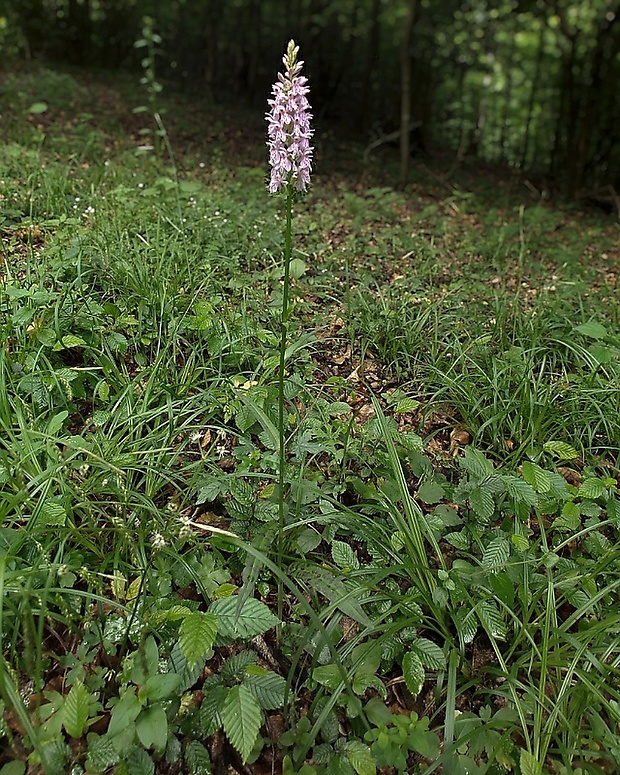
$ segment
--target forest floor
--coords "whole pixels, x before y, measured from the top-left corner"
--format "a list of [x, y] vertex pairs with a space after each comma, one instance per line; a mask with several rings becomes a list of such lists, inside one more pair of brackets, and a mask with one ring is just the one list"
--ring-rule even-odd
[[267, 194], [264, 111], [204, 102], [164, 89], [161, 137], [133, 78], [31, 65], [0, 72], [0, 123], [7, 139], [0, 149], [0, 586], [0, 709], [0, 773], [286, 773], [340, 775], [383, 773], [607, 773], [620, 767], [620, 599], [620, 305], [620, 226], [615, 216], [554, 201], [539, 181], [436, 151], [413, 159], [409, 185], [397, 191], [398, 151], [382, 146], [364, 161], [364, 147], [330, 126], [318, 126], [311, 192], [294, 203], [292, 281], [285, 386], [286, 485], [280, 510], [278, 381], [284, 202]]

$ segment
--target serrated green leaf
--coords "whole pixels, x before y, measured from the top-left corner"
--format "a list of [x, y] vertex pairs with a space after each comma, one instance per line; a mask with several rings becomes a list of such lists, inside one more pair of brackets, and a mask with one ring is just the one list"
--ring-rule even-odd
[[222, 728], [222, 710], [229, 691], [227, 687], [223, 685], [215, 685], [207, 688], [204, 698], [201, 705], [199, 714], [200, 724], [203, 734], [207, 737]]
[[192, 667], [189, 666], [187, 661], [181, 650], [179, 643], [177, 641], [170, 655], [169, 666], [171, 671], [181, 676], [181, 682], [178, 689], [180, 693], [185, 692], [195, 684], [202, 672], [206, 660], [202, 658]]
[[520, 756], [520, 769], [521, 775], [543, 775], [543, 770], [542, 766], [534, 756], [534, 755], [524, 749], [521, 749]]
[[255, 424], [256, 420], [255, 414], [250, 407], [246, 405], [242, 405], [235, 414], [235, 423], [240, 431], [244, 433]]
[[128, 775], [154, 775], [155, 769], [154, 762], [145, 750], [136, 746], [127, 754], [126, 763], [127, 771]]
[[536, 464], [530, 461], [524, 461], [522, 465], [522, 473], [525, 480], [539, 493], [548, 493], [551, 488], [551, 482], [549, 473]]
[[484, 600], [476, 605], [476, 611], [482, 625], [489, 634], [499, 640], [504, 640], [506, 636], [506, 627], [499, 611], [495, 603], [491, 600]]
[[471, 490], [468, 497], [471, 508], [478, 516], [487, 521], [492, 517], [495, 511], [495, 502], [491, 493], [482, 485]]
[[463, 530], [450, 532], [444, 535], [443, 539], [456, 548], [463, 551], [469, 549], [470, 543], [471, 542], [470, 535], [464, 528]]
[[39, 518], [39, 525], [51, 527], [60, 526], [64, 526], [66, 522], [66, 511], [63, 505], [55, 501], [47, 500], [41, 507]]
[[198, 493], [197, 502], [199, 505], [204, 503], [213, 502], [225, 491], [226, 487], [222, 479], [214, 476], [210, 476], [205, 478], [201, 483]]
[[415, 412], [420, 405], [420, 401], [410, 398], [405, 398], [398, 401], [394, 408], [393, 412], [397, 414], [404, 413], [408, 413]]
[[453, 616], [458, 635], [463, 645], [473, 642], [475, 636], [478, 628], [478, 621], [473, 609], [468, 610], [460, 608], [454, 612]]
[[543, 444], [543, 450], [562, 460], [572, 460], [578, 457], [579, 453], [570, 444], [560, 441], [552, 440]]
[[404, 679], [407, 687], [415, 699], [418, 696], [424, 683], [425, 677], [425, 671], [421, 660], [417, 653], [410, 651], [404, 655], [402, 665]]
[[343, 747], [350, 764], [358, 775], [376, 775], [376, 766], [374, 758], [369, 747], [360, 741], [353, 740], [346, 743]]
[[305, 581], [308, 585], [326, 598], [344, 613], [355, 621], [365, 626], [369, 626], [373, 623], [364, 611], [358, 598], [362, 590], [357, 585], [353, 590], [347, 586], [343, 580], [334, 574], [332, 570], [315, 565], [303, 564], [295, 564], [289, 571], [292, 577], [296, 577]]
[[248, 673], [243, 680], [243, 685], [249, 689], [259, 703], [260, 707], [266, 710], [280, 709], [283, 705], [286, 692], [286, 680], [282, 677], [268, 670], [263, 674], [251, 674], [249, 668]]
[[475, 478], [482, 479], [494, 472], [493, 463], [486, 458], [482, 452], [470, 446], [465, 448], [463, 457], [459, 459], [459, 464], [466, 470], [470, 472]]
[[232, 596], [227, 598], [215, 600], [208, 611], [218, 617], [218, 634], [225, 638], [249, 640], [262, 634], [276, 625], [279, 621], [266, 605], [260, 601], [253, 598], [246, 599], [239, 610], [239, 596]]
[[185, 746], [184, 757], [188, 771], [188, 775], [211, 775], [211, 762], [208, 750], [198, 740], [192, 740]]
[[224, 730], [230, 742], [240, 755], [243, 762], [247, 761], [257, 740], [262, 720], [262, 712], [257, 700], [248, 688], [242, 685], [238, 685], [229, 690], [221, 713]]
[[103, 772], [118, 763], [120, 759], [120, 755], [116, 750], [112, 740], [109, 735], [98, 736], [91, 734], [88, 737], [87, 764], [89, 767], [89, 772]]
[[112, 352], [124, 354], [128, 348], [128, 341], [126, 337], [119, 332], [110, 332], [103, 339]]
[[509, 495], [518, 503], [523, 503], [529, 506], [535, 506], [538, 500], [537, 495], [534, 489], [529, 483], [518, 477], [509, 475], [504, 475], [502, 479]]
[[411, 643], [412, 650], [418, 655], [423, 665], [428, 668], [434, 670], [439, 670], [444, 668], [446, 664], [446, 660], [444, 652], [437, 644], [430, 640], [425, 638], [419, 638]]
[[168, 724], [166, 714], [164, 708], [159, 704], [149, 706], [142, 711], [136, 720], [136, 730], [138, 737], [144, 748], [153, 748], [159, 751], [163, 750], [166, 744], [168, 733]]
[[65, 699], [62, 708], [62, 723], [68, 735], [74, 738], [80, 738], [84, 730], [89, 714], [89, 708], [91, 696], [87, 688], [82, 683], [78, 681], [72, 687]]
[[495, 538], [485, 547], [481, 561], [482, 567], [495, 573], [503, 569], [508, 561], [510, 553], [510, 544], [502, 534]]
[[184, 618], [179, 629], [179, 645], [190, 669], [194, 667], [201, 658], [208, 655], [214, 643], [218, 630], [218, 619], [211, 613], [194, 612]]
[[595, 499], [600, 497], [605, 493], [606, 489], [605, 482], [596, 477], [591, 477], [585, 479], [579, 488], [578, 493], [580, 497]]
[[334, 563], [343, 569], [359, 569], [359, 561], [353, 550], [349, 544], [343, 541], [333, 540], [331, 546], [331, 552]]

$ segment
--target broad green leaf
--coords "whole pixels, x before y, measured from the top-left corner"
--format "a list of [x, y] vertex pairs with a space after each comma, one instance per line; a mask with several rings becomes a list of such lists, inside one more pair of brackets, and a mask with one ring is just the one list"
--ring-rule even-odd
[[565, 530], [572, 533], [577, 531], [581, 524], [581, 512], [579, 504], [572, 501], [569, 501], [564, 504], [560, 515], [554, 521], [552, 527], [557, 530]]
[[243, 762], [247, 761], [257, 740], [262, 720], [262, 713], [258, 702], [249, 689], [242, 685], [238, 685], [229, 690], [221, 713], [224, 730], [230, 742], [240, 755]]
[[520, 767], [521, 775], [543, 775], [543, 770], [542, 766], [538, 761], [531, 753], [524, 749], [522, 749], [520, 753]]
[[407, 687], [415, 699], [418, 696], [424, 683], [425, 677], [425, 671], [420, 658], [417, 653], [410, 651], [404, 655], [402, 665], [404, 679]]
[[36, 102], [31, 104], [28, 110], [29, 113], [35, 115], [45, 113], [48, 109], [48, 105], [45, 101]]
[[291, 260], [289, 266], [290, 276], [294, 279], [298, 279], [303, 276], [306, 271], [306, 265], [304, 261], [298, 258], [296, 258]]
[[552, 440], [543, 444], [543, 450], [562, 460], [573, 460], [579, 456], [579, 453], [570, 444], [560, 441]]
[[135, 692], [134, 688], [130, 686], [122, 695], [120, 699], [113, 707], [107, 734], [110, 738], [122, 732], [138, 717], [142, 709]]
[[128, 341], [126, 337], [119, 332], [111, 332], [104, 337], [105, 344], [109, 347], [112, 352], [124, 354], [128, 348]]
[[181, 682], [181, 677], [175, 673], [165, 673], [163, 674], [157, 674], [149, 677], [145, 683], [141, 686], [138, 692], [139, 700], [147, 700], [152, 702], [164, 699], [171, 696], [178, 688]]
[[[131, 675], [131, 679], [134, 684], [140, 685], [146, 682], [147, 678], [151, 675], [157, 674], [159, 666], [159, 651], [157, 645], [153, 636], [149, 635], [143, 642], [133, 657]], [[133, 599], [137, 594], [131, 597], [129, 590], [127, 594], [127, 599]]]
[[515, 533], [510, 536], [510, 540], [513, 544], [519, 551], [524, 552], [528, 551], [529, 547], [529, 540], [524, 536], [520, 534]]
[[605, 493], [606, 489], [605, 482], [598, 478], [594, 477], [586, 478], [579, 488], [578, 493], [580, 497], [595, 499], [600, 497]]
[[507, 539], [502, 534], [495, 538], [485, 547], [481, 561], [482, 567], [495, 573], [503, 569], [508, 561], [510, 553], [510, 545]]
[[[251, 667], [247, 668], [246, 675], [243, 680], [243, 685], [249, 689], [263, 709], [270, 710], [281, 708], [283, 705], [286, 692], [286, 680], [282, 677], [273, 672], [265, 670], [257, 666]], [[261, 673], [255, 672], [259, 670], [264, 671]]]
[[76, 347], [83, 347], [87, 346], [86, 341], [82, 338], [76, 335], [69, 334], [62, 337], [62, 338], [58, 344], [57, 342], [53, 349], [56, 350], [56, 349], [61, 350], [64, 348], [68, 349]]
[[312, 551], [318, 547], [322, 540], [322, 535], [312, 528], [306, 528], [298, 535], [296, 542], [297, 546], [302, 553], [305, 554]]
[[246, 649], [230, 657], [225, 661], [220, 670], [219, 674], [224, 683], [236, 683], [238, 679], [243, 677], [248, 669], [253, 666], [260, 670], [265, 670], [256, 666], [257, 660], [257, 654], [250, 649]]
[[79, 681], [74, 684], [66, 697], [62, 707], [62, 723], [68, 735], [74, 738], [80, 738], [84, 730], [89, 714], [89, 708], [91, 696], [87, 688]]
[[429, 732], [429, 719], [425, 717], [412, 724], [414, 715], [413, 713], [407, 736], [408, 743], [410, 748], [431, 761], [435, 761], [438, 758], [440, 749], [440, 742], [438, 736], [433, 732]]
[[373, 756], [369, 747], [360, 741], [353, 740], [348, 742], [343, 746], [350, 764], [358, 775], [376, 775], [376, 765]]
[[163, 750], [166, 744], [168, 733], [168, 724], [165, 711], [161, 704], [156, 704], [146, 708], [141, 712], [136, 721], [136, 730], [139, 740], [145, 748], [153, 748], [159, 751]]
[[218, 631], [218, 619], [211, 613], [194, 612], [184, 618], [179, 629], [179, 645], [190, 669], [194, 667], [201, 658], [207, 656], [211, 649]]
[[343, 569], [359, 569], [359, 561], [353, 550], [349, 544], [343, 541], [333, 540], [331, 546], [331, 552], [334, 563]]
[[604, 338], [608, 335], [605, 327], [601, 324], [594, 321], [591, 321], [577, 326], [575, 330], [585, 336], [595, 339], [600, 339]]
[[418, 655], [423, 665], [428, 668], [434, 670], [439, 670], [444, 668], [446, 664], [446, 660], [444, 652], [437, 644], [430, 640], [425, 638], [419, 638], [411, 643], [412, 650]]
[[312, 676], [315, 681], [333, 691], [341, 684], [343, 679], [340, 670], [336, 664], [328, 664], [327, 665], [317, 666], [312, 672]]
[[479, 517], [486, 521], [492, 517], [495, 511], [495, 502], [491, 493], [482, 485], [475, 488], [469, 493], [469, 502], [472, 509]]
[[211, 775], [211, 762], [208, 750], [198, 740], [191, 740], [185, 747], [184, 757], [187, 768], [187, 775]]
[[610, 363], [617, 357], [618, 351], [617, 349], [600, 343], [593, 343], [588, 348], [588, 352], [598, 364], [602, 365]]
[[275, 626], [278, 622], [277, 618], [264, 603], [253, 598], [249, 598], [244, 601], [239, 609], [240, 600], [238, 596], [232, 596], [227, 598], [215, 600], [208, 611], [217, 617], [219, 634], [224, 638], [250, 640]]
[[417, 496], [424, 504], [434, 504], [440, 502], [445, 496], [445, 489], [440, 485], [431, 481], [427, 481], [418, 489]]
[[49, 435], [54, 435], [61, 429], [64, 422], [68, 416], [68, 411], [64, 410], [54, 415], [49, 422], [48, 425], [47, 431]]
[[536, 464], [530, 461], [524, 461], [522, 465], [522, 473], [525, 480], [539, 493], [548, 493], [551, 488], [551, 482], [549, 473]]

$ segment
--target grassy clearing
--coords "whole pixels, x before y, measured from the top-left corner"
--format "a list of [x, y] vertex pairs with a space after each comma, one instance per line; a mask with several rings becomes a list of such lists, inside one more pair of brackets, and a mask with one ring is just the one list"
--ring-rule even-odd
[[30, 772], [194, 773], [282, 769], [287, 773], [522, 773], [612, 772], [618, 767], [619, 576], [620, 326], [617, 303], [618, 224], [517, 196], [517, 182], [498, 178], [446, 180], [422, 161], [405, 193], [389, 188], [389, 152], [362, 168], [359, 154], [329, 133], [320, 134], [313, 192], [295, 205], [294, 280], [286, 381], [287, 486], [284, 530], [279, 529], [277, 385], [283, 239], [281, 203], [266, 195], [261, 116], [238, 117], [209, 105], [207, 113], [177, 97], [165, 118], [177, 166], [135, 153], [146, 118], [130, 114], [141, 97], [92, 77], [40, 69], [7, 77], [0, 107], [8, 141], [0, 150], [0, 226], [3, 237], [0, 308], [0, 554], [3, 733], [2, 775]]

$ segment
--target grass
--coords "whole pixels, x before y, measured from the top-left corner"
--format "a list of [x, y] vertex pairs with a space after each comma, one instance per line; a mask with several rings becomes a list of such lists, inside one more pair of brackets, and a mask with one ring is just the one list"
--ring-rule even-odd
[[[363, 166], [355, 146], [317, 132], [317, 171], [310, 195], [295, 203], [283, 417], [278, 406], [284, 237], [281, 204], [266, 195], [262, 117], [170, 98], [164, 120], [176, 161], [135, 154], [145, 116], [131, 116], [131, 106], [143, 100], [129, 81], [32, 68], [6, 76], [0, 107], [8, 141], [0, 150], [0, 227], [2, 234], [0, 317], [0, 527], [2, 775], [30, 772], [203, 773], [223, 762], [240, 772], [272, 766], [289, 773], [439, 772], [606, 773], [618, 767], [618, 672], [620, 665], [618, 502], [620, 332], [616, 298], [618, 225], [590, 214], [534, 201], [498, 172], [443, 179], [441, 157], [419, 162], [404, 193], [389, 187], [396, 160], [387, 152]], [[285, 502], [279, 499], [282, 437], [286, 441]]]

